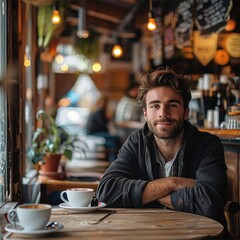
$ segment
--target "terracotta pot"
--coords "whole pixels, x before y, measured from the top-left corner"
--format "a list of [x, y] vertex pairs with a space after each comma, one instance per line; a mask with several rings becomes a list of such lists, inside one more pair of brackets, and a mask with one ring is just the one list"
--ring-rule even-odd
[[41, 166], [41, 171], [52, 172], [57, 172], [58, 170], [58, 168], [60, 163], [61, 157], [63, 155], [59, 154], [49, 154], [44, 157], [45, 163], [45, 164]]

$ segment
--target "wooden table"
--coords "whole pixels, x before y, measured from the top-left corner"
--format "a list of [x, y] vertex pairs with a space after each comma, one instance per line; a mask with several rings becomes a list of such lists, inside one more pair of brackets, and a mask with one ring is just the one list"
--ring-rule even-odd
[[[99, 223], [94, 225], [89, 224], [88, 221], [101, 218], [111, 210], [114, 210], [109, 208], [100, 209], [96, 212], [84, 213], [76, 212], [58, 208], [52, 210], [51, 220], [64, 224], [64, 228], [58, 233], [51, 235], [49, 239], [58, 239], [105, 240], [113, 240], [124, 239], [129, 240], [165, 239], [176, 239], [209, 239], [215, 237], [218, 239], [224, 229], [221, 224], [211, 219], [202, 216], [186, 213], [168, 210], [152, 209], [123, 209], [113, 209], [117, 211]], [[13, 234], [6, 239], [24, 239], [24, 237]], [[35, 238], [27, 238], [31, 240]], [[46, 238], [38, 238], [39, 240]]]
[[65, 166], [66, 172], [69, 175], [73, 173], [91, 172], [95, 172], [104, 173], [106, 169], [110, 166], [111, 162], [99, 160], [90, 160], [92, 159], [84, 160], [78, 160], [72, 159], [71, 161], [67, 161]]

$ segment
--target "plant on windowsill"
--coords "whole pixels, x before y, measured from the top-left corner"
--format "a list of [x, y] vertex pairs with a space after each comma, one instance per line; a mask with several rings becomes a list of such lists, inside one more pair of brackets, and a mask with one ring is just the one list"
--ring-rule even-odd
[[[66, 159], [71, 160], [73, 155], [73, 151], [79, 152], [84, 155], [86, 152], [88, 146], [84, 141], [77, 139], [72, 139], [70, 135], [63, 129], [56, 125], [55, 119], [43, 110], [39, 110], [36, 115], [36, 118], [41, 125], [41, 127], [38, 127], [33, 134], [31, 145], [27, 153], [27, 157], [30, 162], [34, 165], [37, 171], [42, 170], [40, 171], [53, 172], [57, 172], [60, 162], [62, 158]], [[54, 166], [48, 166], [52, 164]]]

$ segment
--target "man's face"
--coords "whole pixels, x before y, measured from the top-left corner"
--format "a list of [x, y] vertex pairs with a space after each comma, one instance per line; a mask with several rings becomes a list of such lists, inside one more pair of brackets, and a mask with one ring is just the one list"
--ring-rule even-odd
[[146, 98], [146, 109], [144, 109], [144, 118], [148, 124], [149, 128], [155, 136], [161, 139], [170, 139], [174, 138], [182, 131], [184, 124], [184, 120], [188, 119], [189, 110], [184, 110], [183, 100], [181, 95], [169, 87], [163, 87], [159, 87], [152, 89], [147, 93]]

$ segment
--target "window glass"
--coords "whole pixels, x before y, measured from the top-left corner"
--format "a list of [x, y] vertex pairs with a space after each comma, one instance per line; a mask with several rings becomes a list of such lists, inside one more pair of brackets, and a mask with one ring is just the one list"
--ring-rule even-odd
[[0, 33], [1, 37], [0, 40], [0, 204], [6, 201], [7, 183], [7, 171], [7, 153], [7, 147], [6, 149], [7, 144], [6, 133], [7, 125], [6, 116], [7, 118], [6, 109], [7, 111], [6, 104], [6, 97], [4, 89], [5, 79], [4, 77], [6, 72], [6, 1], [2, 0], [4, 1], [1, 1], [0, 24]]

